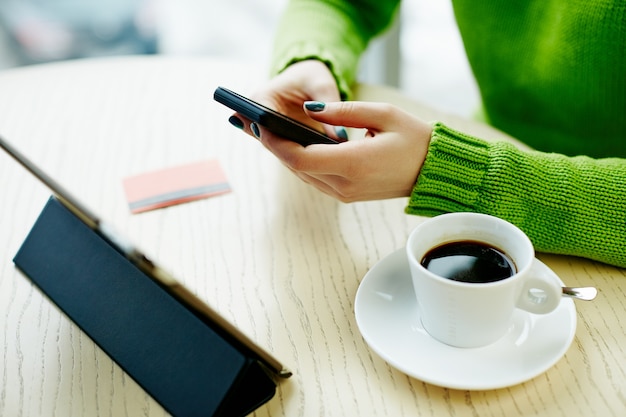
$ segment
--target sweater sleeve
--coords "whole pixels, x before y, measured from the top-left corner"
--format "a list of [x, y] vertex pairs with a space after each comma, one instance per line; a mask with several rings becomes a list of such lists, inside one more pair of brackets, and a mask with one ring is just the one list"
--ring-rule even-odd
[[453, 130], [442, 124], [435, 124], [427, 157], [406, 208], [406, 213], [431, 216], [447, 212], [464, 211], [487, 213], [510, 221], [528, 234], [537, 251], [579, 256], [626, 268], [626, 160], [617, 158], [595, 159], [583, 156], [567, 157], [560, 154], [522, 151], [507, 142], [487, 142]]
[[355, 81], [359, 59], [371, 39], [383, 31], [392, 22], [400, 0], [290, 0], [279, 22], [274, 44], [270, 70], [272, 75], [277, 74], [293, 63], [308, 59], [317, 59], [325, 63], [334, 75], [343, 99], [349, 98], [351, 94], [350, 88]]

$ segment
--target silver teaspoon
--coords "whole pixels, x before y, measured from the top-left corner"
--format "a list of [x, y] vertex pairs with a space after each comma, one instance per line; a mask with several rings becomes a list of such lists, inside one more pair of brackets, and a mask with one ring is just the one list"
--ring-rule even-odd
[[562, 292], [563, 296], [571, 298], [587, 301], [593, 300], [597, 295], [597, 289], [593, 287], [563, 287]]

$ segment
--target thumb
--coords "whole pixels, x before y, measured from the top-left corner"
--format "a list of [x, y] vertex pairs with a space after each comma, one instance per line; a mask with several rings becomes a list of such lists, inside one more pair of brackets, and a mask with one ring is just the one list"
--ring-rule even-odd
[[[332, 138], [336, 139], [340, 141], [344, 141], [348, 139], [348, 135], [344, 127], [340, 124], [336, 125], [322, 122], [322, 126], [325, 134]], [[316, 101], [308, 101], [304, 103], [319, 103], [321, 104], [335, 102], [340, 102], [341, 100], [339, 93], [337, 89], [333, 89], [324, 92], [320, 92], [315, 96], [310, 99]], [[307, 109], [305, 104], [305, 113]]]

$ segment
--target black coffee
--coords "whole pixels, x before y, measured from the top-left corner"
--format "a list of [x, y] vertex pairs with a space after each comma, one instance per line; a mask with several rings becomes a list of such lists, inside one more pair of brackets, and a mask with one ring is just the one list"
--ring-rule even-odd
[[439, 276], [453, 280], [471, 283], [484, 283], [497, 281], [513, 276], [516, 271], [513, 261], [502, 251], [484, 243], [473, 241], [460, 241], [443, 244], [430, 250], [422, 259], [421, 264], [430, 271]]

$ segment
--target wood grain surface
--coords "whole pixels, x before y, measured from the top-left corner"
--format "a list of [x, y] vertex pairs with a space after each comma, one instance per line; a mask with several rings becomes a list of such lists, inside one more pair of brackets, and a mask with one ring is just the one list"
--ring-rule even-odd
[[[624, 416], [626, 411], [626, 271], [585, 260], [538, 254], [569, 285], [596, 285], [601, 292], [594, 302], [577, 303], [578, 326], [574, 342], [564, 357], [549, 371], [523, 384], [497, 390], [472, 392], [446, 389], [418, 381], [391, 367], [367, 346], [357, 328], [354, 315], [354, 296], [365, 273], [385, 256], [402, 247], [410, 231], [424, 219], [403, 214], [405, 199], [349, 204], [338, 203], [299, 181], [257, 142], [226, 122], [231, 112], [213, 101], [212, 92], [219, 84], [247, 95], [264, 81], [263, 70], [252, 65], [201, 58], [127, 57], [68, 62], [0, 71], [0, 133], [172, 273], [199, 296], [295, 372], [292, 378], [280, 383], [276, 396], [253, 414], [259, 417], [296, 416]], [[168, 414], [25, 278], [15, 268], [11, 260], [49, 196], [49, 191], [4, 154], [0, 155], [0, 416], [162, 416]], [[132, 216], [123, 197], [122, 178], [147, 171], [217, 157], [234, 191], [230, 194]], [[395, 102], [428, 120], [446, 120], [452, 125], [493, 139], [504, 135], [485, 126], [432, 111], [390, 89], [363, 85], [357, 95], [363, 99]]]

